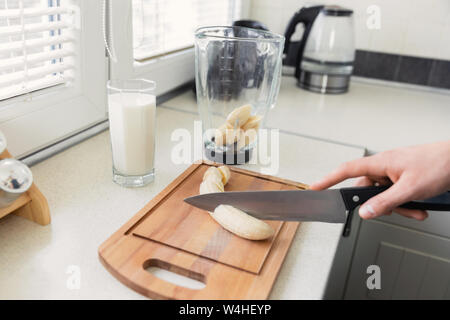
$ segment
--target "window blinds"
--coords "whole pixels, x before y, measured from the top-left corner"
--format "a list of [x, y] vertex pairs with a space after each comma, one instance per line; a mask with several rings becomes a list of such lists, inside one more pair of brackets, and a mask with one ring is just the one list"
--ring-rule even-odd
[[41, 89], [69, 82], [73, 78], [74, 60], [74, 39], [71, 29], [73, 14], [68, 5], [61, 5], [61, 0], [0, 0], [0, 100], [6, 99]]
[[191, 47], [193, 45], [195, 29], [202, 26], [221, 25], [230, 25], [235, 20], [239, 19], [241, 12], [241, 0], [133, 0], [133, 38], [134, 56], [135, 60], [142, 60]]

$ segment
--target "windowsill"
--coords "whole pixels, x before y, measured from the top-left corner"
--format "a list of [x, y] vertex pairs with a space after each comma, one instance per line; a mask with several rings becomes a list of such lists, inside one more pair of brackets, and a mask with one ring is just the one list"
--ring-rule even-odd
[[189, 48], [184, 50], [175, 52], [160, 56], [143, 60], [140, 61], [136, 60], [132, 63], [135, 69], [144, 68], [155, 65], [159, 62], [175, 59], [188, 57], [189, 56], [194, 55], [194, 48]]
[[192, 46], [186, 46], [178, 48], [180, 49], [176, 49], [166, 52], [161, 52], [157, 54], [155, 54], [151, 56], [144, 56], [141, 58], [135, 58], [134, 60], [138, 63], [144, 63], [148, 61], [160, 59], [158, 58], [164, 58], [176, 55], [181, 53], [182, 54], [194, 49], [194, 45], [190, 45]]

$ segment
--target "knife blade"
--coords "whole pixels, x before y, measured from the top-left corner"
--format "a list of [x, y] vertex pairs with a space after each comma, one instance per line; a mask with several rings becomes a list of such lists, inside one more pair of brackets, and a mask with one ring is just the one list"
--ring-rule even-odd
[[339, 190], [328, 190], [320, 192], [312, 191], [287, 190], [285, 191], [260, 191], [228, 192], [212, 193], [195, 196], [187, 198], [184, 201], [203, 210], [213, 211], [219, 204], [230, 205], [260, 219], [267, 220], [308, 221], [320, 221], [340, 223], [345, 222], [346, 216], [346, 209]]
[[[183, 199], [188, 203], [203, 210], [212, 211], [221, 204], [233, 206], [257, 218], [265, 220], [302, 221], [317, 221], [335, 223], [345, 223], [348, 213], [372, 197], [386, 190], [390, 186], [372, 186], [370, 187], [357, 187], [337, 189], [330, 189], [321, 191], [303, 190], [265, 191], [223, 192], [199, 195]], [[438, 196], [424, 200], [405, 203], [401, 207], [413, 209], [444, 211], [450, 210], [450, 191]]]

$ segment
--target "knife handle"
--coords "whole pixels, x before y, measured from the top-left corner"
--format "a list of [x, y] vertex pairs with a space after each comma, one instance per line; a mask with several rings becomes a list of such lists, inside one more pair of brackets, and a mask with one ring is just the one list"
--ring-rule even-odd
[[[370, 186], [368, 187], [356, 187], [344, 188], [340, 189], [344, 202], [346, 206], [347, 210], [351, 211], [371, 198], [387, 190], [391, 186]], [[408, 202], [401, 205], [399, 207], [410, 209], [430, 210], [439, 211], [450, 211], [450, 190], [434, 197], [423, 200], [417, 200]]]
[[[353, 187], [340, 189], [341, 194], [348, 212], [347, 219], [344, 227], [343, 236], [348, 237], [350, 233], [353, 213], [357, 206], [362, 204], [371, 198], [387, 190], [391, 186], [371, 186], [367, 187]], [[430, 210], [439, 211], [450, 211], [450, 191], [431, 198], [423, 200], [411, 201], [401, 205], [399, 207], [410, 209]]]

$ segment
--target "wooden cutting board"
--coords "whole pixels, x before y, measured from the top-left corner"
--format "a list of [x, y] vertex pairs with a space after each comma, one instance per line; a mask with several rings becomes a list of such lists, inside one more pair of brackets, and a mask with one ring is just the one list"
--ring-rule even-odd
[[[188, 205], [183, 200], [187, 197], [198, 194], [199, 186], [204, 173], [214, 163], [193, 164], [99, 247], [99, 259], [109, 271], [124, 284], [150, 298], [171, 299], [267, 299], [299, 224], [294, 222], [266, 221], [277, 231], [271, 239], [261, 241], [251, 241], [236, 236], [224, 229], [212, 219], [207, 212]], [[241, 169], [231, 167], [231, 179], [225, 187], [226, 191], [306, 189], [306, 185]], [[167, 282], [145, 270], [150, 267], [159, 267], [205, 283], [205, 288], [198, 290], [190, 289]]]

